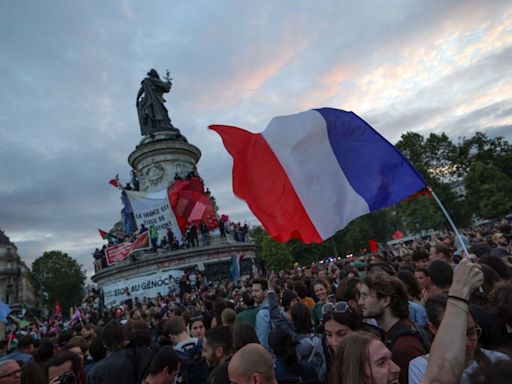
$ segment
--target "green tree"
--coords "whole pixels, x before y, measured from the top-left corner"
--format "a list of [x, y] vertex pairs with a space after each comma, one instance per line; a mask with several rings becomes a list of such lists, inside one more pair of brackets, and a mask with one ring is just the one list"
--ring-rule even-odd
[[71, 307], [81, 301], [84, 292], [85, 272], [77, 261], [61, 251], [48, 251], [32, 263], [31, 279], [36, 293], [48, 309], [53, 309], [58, 301], [60, 302], [63, 308]]
[[329, 239], [321, 243], [303, 244], [300, 240], [294, 239], [287, 242], [294, 261], [302, 265], [307, 265], [316, 262], [320, 261], [328, 256], [332, 256], [336, 255], [337, 249], [333, 246], [333, 242]]
[[[439, 135], [431, 133], [426, 140], [421, 134], [413, 132], [404, 133], [396, 146], [411, 162], [423, 177], [427, 184], [430, 185], [458, 226], [468, 226], [471, 221], [471, 214], [463, 200], [458, 200], [452, 191], [449, 183], [457, 179], [461, 160], [460, 144], [456, 145], [444, 134]], [[419, 229], [440, 228], [445, 227], [447, 223], [433, 199], [414, 199], [399, 204], [396, 211], [406, 229], [413, 232]]]
[[396, 144], [396, 146], [423, 175], [427, 174], [425, 163], [426, 162], [424, 150], [425, 144], [425, 138], [421, 134], [414, 132], [407, 132], [402, 134], [400, 140]]
[[431, 185], [434, 182], [446, 182], [454, 178], [456, 171], [454, 164], [458, 154], [457, 148], [445, 133], [440, 135], [432, 133], [425, 139], [421, 134], [413, 132], [405, 132], [401, 137], [396, 146], [409, 160], [422, 175], [426, 182]]
[[477, 161], [473, 164], [464, 180], [467, 196], [468, 206], [472, 207], [473, 213], [482, 218], [497, 218], [512, 212], [512, 178], [495, 166]]
[[286, 243], [280, 243], [273, 240], [261, 226], [251, 228], [250, 234], [257, 247], [256, 254], [256, 259], [270, 269], [279, 270], [277, 266], [282, 264], [285, 268], [290, 266], [295, 262], [304, 265], [316, 262], [336, 252], [331, 241], [327, 241], [319, 244], [305, 244], [295, 238]]
[[401, 227], [412, 233], [416, 233], [422, 230], [434, 229], [438, 229], [444, 226], [445, 222], [444, 216], [434, 200], [430, 197], [419, 197], [410, 200], [404, 201], [397, 205], [396, 210], [402, 224]]
[[369, 249], [368, 240], [375, 240], [379, 242], [384, 243], [389, 240], [394, 230], [396, 230], [396, 225], [392, 210], [388, 209], [383, 209], [356, 219], [352, 222], [344, 229], [336, 233], [333, 239], [338, 250], [339, 255], [343, 257], [348, 254], [353, 253], [357, 253], [362, 249]]
[[435, 175], [437, 180], [443, 179], [445, 180], [449, 180], [454, 178], [456, 174], [456, 169], [454, 166], [454, 162], [457, 152], [457, 148], [445, 133], [439, 134], [431, 133], [428, 137], [425, 142], [424, 150], [426, 162], [425, 165], [430, 175]]
[[457, 167], [459, 176], [464, 177], [468, 174], [474, 163], [479, 162], [483, 164], [496, 166], [503, 172], [507, 173], [510, 177], [512, 174], [512, 168], [509, 161], [512, 160], [512, 145], [502, 137], [489, 138], [485, 133], [477, 132], [474, 136], [467, 138], [463, 137], [457, 148], [457, 155], [455, 160]]
[[261, 256], [265, 263], [267, 271], [272, 270], [276, 271], [280, 271], [289, 268], [293, 265], [294, 260], [290, 251], [288, 244], [275, 241], [267, 234], [262, 238], [261, 247]]

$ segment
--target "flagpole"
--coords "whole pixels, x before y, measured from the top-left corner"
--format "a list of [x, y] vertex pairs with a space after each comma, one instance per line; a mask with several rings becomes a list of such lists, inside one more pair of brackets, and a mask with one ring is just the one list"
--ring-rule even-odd
[[469, 253], [456, 226], [455, 225], [447, 211], [438, 197], [430, 186], [427, 187], [427, 188], [442, 211], [446, 218], [450, 224], [459, 241], [460, 244], [467, 257], [469, 256]]

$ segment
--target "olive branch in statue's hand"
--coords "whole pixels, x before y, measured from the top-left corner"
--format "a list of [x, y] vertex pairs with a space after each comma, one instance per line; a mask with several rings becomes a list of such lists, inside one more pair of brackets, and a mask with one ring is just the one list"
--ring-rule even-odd
[[169, 82], [173, 79], [169, 77], [170, 75], [170, 74], [169, 70], [166, 70], [166, 75], [164, 79], [168, 82]]

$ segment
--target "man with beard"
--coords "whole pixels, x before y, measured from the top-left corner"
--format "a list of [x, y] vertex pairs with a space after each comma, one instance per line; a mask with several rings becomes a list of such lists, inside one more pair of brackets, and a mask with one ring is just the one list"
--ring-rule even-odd
[[251, 291], [255, 302], [259, 307], [259, 311], [256, 316], [256, 331], [260, 344], [265, 347], [265, 349], [269, 350], [268, 341], [268, 336], [271, 330], [269, 306], [267, 295], [268, 283], [265, 279], [254, 279], [252, 283], [252, 287]]
[[362, 308], [364, 318], [374, 318], [385, 333], [385, 344], [392, 351], [393, 360], [400, 368], [400, 383], [407, 384], [409, 361], [428, 352], [426, 344], [422, 339], [420, 332], [413, 322], [408, 319], [409, 314], [407, 289], [402, 281], [395, 276], [391, 276], [382, 271], [375, 271], [370, 273], [361, 288], [359, 303]]
[[206, 360], [210, 368], [210, 372], [207, 381], [208, 384], [229, 384], [228, 366], [232, 356], [232, 336], [230, 328], [226, 326], [219, 326], [210, 329], [206, 334], [203, 349], [203, 356]]

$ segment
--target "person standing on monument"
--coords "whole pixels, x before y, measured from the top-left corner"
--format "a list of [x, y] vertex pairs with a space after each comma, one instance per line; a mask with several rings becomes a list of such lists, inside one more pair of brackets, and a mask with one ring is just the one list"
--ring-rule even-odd
[[165, 106], [165, 100], [162, 95], [169, 92], [173, 85], [167, 75], [166, 81], [162, 81], [155, 69], [151, 69], [148, 73], [146, 78], [142, 80], [141, 85], [136, 98], [136, 103], [142, 135], [149, 135], [159, 131], [170, 130], [173, 128], [169, 117], [167, 108]]
[[208, 227], [204, 221], [201, 221], [199, 228], [200, 230], [202, 242], [202, 246], [207, 246], [209, 245], [208, 234]]
[[193, 247], [197, 247], [199, 246], [198, 235], [197, 226], [194, 224], [196, 223], [191, 223], [190, 228], [190, 236], [191, 246]]
[[158, 238], [158, 232], [155, 226], [153, 225], [150, 226], [149, 235], [152, 247], [152, 251], [155, 252], [156, 252], [157, 248]]

